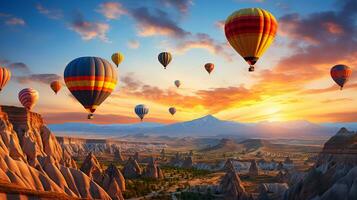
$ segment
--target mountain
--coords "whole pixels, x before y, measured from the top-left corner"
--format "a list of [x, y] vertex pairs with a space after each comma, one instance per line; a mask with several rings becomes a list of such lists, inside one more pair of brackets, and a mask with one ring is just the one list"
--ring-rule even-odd
[[206, 136], [237, 137], [243, 138], [262, 137], [293, 137], [329, 136], [333, 135], [338, 129], [338, 123], [335, 127], [330, 124], [317, 124], [302, 120], [282, 122], [270, 122], [248, 123], [243, 123], [221, 120], [211, 115], [208, 115], [201, 118], [189, 121], [170, 124], [151, 123], [121, 124], [101, 125], [81, 123], [75, 123], [53, 124], [48, 126], [54, 131], [63, 134], [90, 134], [108, 136], [116, 136], [151, 135], [177, 137], [185, 137], [189, 136], [194, 137]]

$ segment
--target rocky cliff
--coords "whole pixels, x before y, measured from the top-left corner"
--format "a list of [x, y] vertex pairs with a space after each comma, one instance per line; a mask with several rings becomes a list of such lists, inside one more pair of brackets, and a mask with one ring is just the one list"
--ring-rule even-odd
[[299, 181], [286, 191], [284, 197], [285, 200], [295, 200], [304, 199], [308, 200], [312, 199], [317, 200], [328, 200], [332, 199], [337, 200], [352, 200], [357, 199], [357, 133], [351, 132], [344, 128], [341, 128], [338, 133], [326, 142], [322, 151], [318, 157], [315, 166], [310, 169], [303, 179]]
[[54, 136], [44, 123], [41, 116], [36, 113], [30, 112], [23, 108], [8, 106], [0, 106], [0, 174], [1, 180], [6, 182], [28, 190], [33, 190], [38, 192], [47, 191], [59, 193], [76, 198], [103, 199], [111, 199], [109, 195], [97, 184], [86, 175], [78, 169], [70, 154], [62, 149]]

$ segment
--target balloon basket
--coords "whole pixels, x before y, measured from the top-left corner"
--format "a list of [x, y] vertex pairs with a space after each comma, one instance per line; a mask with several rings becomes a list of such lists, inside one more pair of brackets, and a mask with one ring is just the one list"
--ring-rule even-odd
[[249, 68], [249, 72], [254, 72], [255, 71], [255, 67], [254, 66], [250, 66]]

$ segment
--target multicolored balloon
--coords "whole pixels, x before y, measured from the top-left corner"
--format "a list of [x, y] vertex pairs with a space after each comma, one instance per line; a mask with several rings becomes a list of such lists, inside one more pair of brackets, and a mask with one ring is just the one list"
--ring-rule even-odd
[[175, 80], [175, 82], [174, 83], [177, 88], [179, 88], [181, 84], [180, 80]]
[[64, 73], [64, 80], [66, 85], [72, 94], [83, 106], [90, 114], [88, 115], [88, 119], [93, 118], [93, 114], [98, 107], [112, 92], [115, 88], [117, 83], [117, 73], [115, 69], [112, 64], [108, 61], [102, 58], [96, 57], [82, 57], [72, 60], [66, 67]]
[[4, 88], [11, 78], [11, 71], [8, 69], [4, 67], [0, 67], [0, 90], [1, 92], [3, 88]]
[[176, 108], [174, 107], [170, 107], [169, 110], [170, 114], [173, 115], [176, 113]]
[[21, 90], [18, 95], [18, 98], [20, 102], [27, 110], [31, 110], [35, 105], [39, 98], [39, 93], [35, 90], [31, 88], [26, 88], [22, 90]]
[[116, 64], [117, 68], [118, 66], [124, 59], [124, 55], [122, 53], [118, 52], [117, 52], [113, 54], [112, 55], [111, 57], [112, 61]]
[[352, 74], [352, 70], [348, 66], [340, 64], [339, 65], [335, 65], [335, 66], [331, 68], [330, 73], [333, 80], [339, 85], [341, 90], [342, 90], [346, 82], [348, 81]]
[[55, 92], [56, 95], [61, 88], [61, 84], [60, 81], [54, 81], [53, 82], [52, 81], [50, 85], [51, 89]]
[[210, 74], [212, 72], [214, 68], [214, 64], [212, 63], [206, 63], [204, 67], [205, 67], [206, 71]]
[[136, 114], [141, 120], [142, 121], [146, 114], [147, 115], [149, 111], [149, 109], [146, 105], [142, 104], [140, 104], [136, 106], [134, 111], [135, 111]]
[[225, 33], [226, 37], [230, 44], [245, 60], [250, 66], [248, 71], [254, 71], [254, 65], [267, 49], [273, 41], [275, 37], [277, 30], [278, 24], [274, 16], [269, 12], [263, 9], [259, 8], [246, 8], [234, 12], [226, 19], [225, 26]]
[[160, 63], [164, 66], [164, 69], [166, 69], [167, 65], [171, 62], [172, 58], [172, 57], [171, 53], [167, 52], [162, 52], [158, 55], [158, 59]]

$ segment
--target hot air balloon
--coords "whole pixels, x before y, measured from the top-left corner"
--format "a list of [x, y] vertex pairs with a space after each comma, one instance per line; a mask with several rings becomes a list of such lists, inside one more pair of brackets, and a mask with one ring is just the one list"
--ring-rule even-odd
[[118, 68], [118, 66], [124, 59], [123, 53], [122, 55], [120, 52], [115, 52], [117, 53], [112, 54], [111, 58], [112, 60], [116, 65]]
[[39, 98], [39, 93], [35, 90], [31, 88], [26, 88], [22, 90], [21, 90], [18, 95], [18, 98], [20, 102], [27, 110], [31, 110], [35, 105]]
[[225, 33], [226, 37], [230, 44], [245, 60], [250, 66], [248, 71], [254, 71], [254, 65], [263, 54], [270, 45], [274, 39], [277, 31], [278, 24], [274, 16], [269, 12], [263, 9], [259, 8], [246, 8], [234, 12], [226, 19], [225, 24]]
[[164, 66], [164, 69], [166, 69], [167, 65], [171, 62], [172, 58], [172, 55], [168, 52], [162, 52], [158, 55], [158, 59], [160, 63]]
[[2, 90], [6, 85], [10, 79], [11, 77], [11, 71], [4, 67], [0, 67], [0, 91], [2, 91]]
[[136, 106], [134, 111], [135, 111], [136, 114], [141, 120], [142, 121], [145, 115], [148, 114], [149, 110], [149, 109], [146, 105], [142, 104], [140, 104]]
[[342, 90], [345, 84], [349, 79], [352, 74], [352, 71], [348, 66], [340, 64], [339, 65], [335, 65], [335, 66], [331, 68], [330, 73], [333, 80], [339, 85], [341, 90]]
[[88, 119], [93, 119], [93, 114], [97, 108], [111, 93], [115, 89], [117, 81], [117, 73], [116, 71], [110, 62], [102, 58], [96, 57], [82, 57], [72, 60], [66, 67], [64, 73], [64, 80], [66, 85], [72, 94], [83, 106], [90, 114], [88, 115]]
[[58, 81], [54, 81], [53, 82], [52, 81], [50, 85], [51, 89], [55, 92], [56, 95], [58, 92], [61, 88], [61, 83]]
[[173, 115], [176, 113], [176, 108], [174, 107], [170, 107], [169, 110], [170, 114]]
[[181, 84], [180, 80], [175, 80], [175, 82], [174, 83], [177, 88], [179, 88]]
[[214, 68], [214, 64], [212, 63], [206, 63], [204, 67], [205, 67], [206, 71], [210, 74], [212, 72]]

